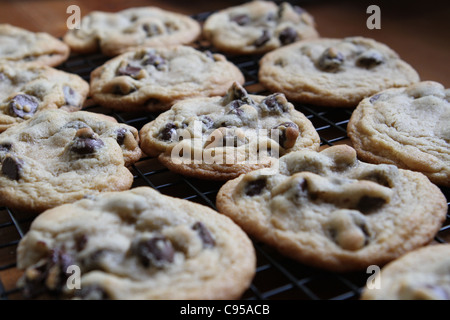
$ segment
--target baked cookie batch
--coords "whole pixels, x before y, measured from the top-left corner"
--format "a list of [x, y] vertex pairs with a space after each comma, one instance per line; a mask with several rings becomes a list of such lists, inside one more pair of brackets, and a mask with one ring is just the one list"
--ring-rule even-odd
[[[420, 81], [417, 71], [383, 43], [357, 36], [337, 40], [319, 36], [313, 17], [297, 5], [256, 0], [212, 13], [202, 24], [187, 16], [153, 7], [127, 9], [116, 13], [92, 12], [82, 18], [81, 29], [69, 31], [61, 40], [8, 25], [0, 25], [0, 206], [35, 212], [37, 216], [17, 248], [17, 266], [24, 272], [18, 284], [27, 298], [43, 297], [71, 299], [238, 299], [249, 287], [256, 271], [256, 255], [251, 239], [264, 242], [281, 253], [304, 264], [336, 272], [361, 271], [373, 264], [382, 267], [382, 290], [364, 289], [361, 299], [450, 299], [448, 245], [430, 245], [447, 216], [447, 201], [439, 187], [450, 187], [450, 91], [435, 81]], [[171, 171], [196, 178], [225, 181], [216, 198], [217, 211], [189, 201], [166, 196], [148, 187], [133, 187], [132, 165], [144, 156], [155, 157]], [[292, 104], [354, 109], [347, 129], [352, 146], [342, 145], [320, 149], [320, 138], [311, 121]], [[111, 59], [92, 71], [89, 83], [78, 76], [56, 69], [72, 53], [82, 54], [100, 52]], [[82, 110], [88, 98], [105, 108], [134, 113], [158, 112], [153, 121], [138, 129], [118, 122], [109, 116]], [[255, 95], [243, 87], [246, 77], [225, 55], [252, 55], [259, 60], [258, 80], [270, 94]], [[81, 290], [67, 287], [67, 267], [77, 265], [81, 272]], [[210, 42], [212, 51], [201, 50], [191, 44], [200, 39]]]

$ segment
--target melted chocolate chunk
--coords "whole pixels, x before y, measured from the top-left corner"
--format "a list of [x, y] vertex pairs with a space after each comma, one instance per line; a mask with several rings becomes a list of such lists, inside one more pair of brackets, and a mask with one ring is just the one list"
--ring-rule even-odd
[[286, 107], [278, 101], [277, 97], [281, 94], [277, 93], [271, 95], [267, 97], [261, 102], [260, 107], [267, 110], [270, 114], [281, 115], [282, 113], [287, 111]]
[[9, 152], [12, 148], [12, 144], [10, 143], [1, 143], [0, 146], [0, 152]]
[[297, 125], [295, 123], [291, 122], [286, 122], [272, 128], [279, 131], [279, 144], [284, 148], [290, 148], [294, 145], [297, 138], [299, 134], [299, 129]]
[[197, 231], [199, 236], [202, 240], [204, 248], [205, 247], [214, 247], [215, 245], [215, 241], [208, 229], [203, 222], [196, 222], [192, 227], [193, 229]]
[[63, 127], [66, 128], [73, 128], [77, 130], [84, 128], [90, 128], [87, 124], [81, 121], [76, 120], [74, 121], [69, 122]]
[[245, 189], [245, 194], [249, 196], [255, 196], [261, 194], [263, 189], [266, 187], [266, 180], [264, 179], [256, 179], [258, 180], [254, 180], [248, 183]]
[[319, 58], [318, 63], [318, 68], [324, 71], [330, 72], [334, 72], [338, 70], [340, 66], [344, 63], [344, 57], [342, 53], [338, 51], [334, 48], [327, 48], [322, 54]]
[[74, 264], [74, 259], [61, 249], [53, 249], [46, 258], [42, 260], [32, 267], [33, 272], [26, 273], [25, 280], [25, 284], [23, 289], [23, 293], [26, 298], [31, 298], [36, 297], [44, 293], [48, 293], [54, 295], [61, 295], [64, 287], [66, 285], [69, 274], [66, 273], [69, 266]]
[[281, 31], [279, 35], [279, 39], [282, 45], [286, 45], [294, 42], [298, 40], [298, 36], [296, 30], [290, 27], [287, 27]]
[[263, 30], [263, 32], [259, 38], [255, 40], [256, 41], [252, 44], [256, 47], [261, 47], [267, 43], [270, 40], [271, 36], [269, 31], [267, 30]]
[[127, 76], [134, 77], [138, 75], [142, 69], [142, 68], [129, 65], [128, 65], [125, 67], [119, 68], [118, 71], [118, 75], [123, 75]]
[[149, 239], [142, 240], [138, 242], [135, 249], [135, 253], [139, 258], [141, 262], [145, 267], [154, 266], [160, 268], [174, 261], [174, 256], [175, 252], [171, 242], [163, 235], [159, 235]]
[[175, 124], [171, 123], [167, 123], [164, 128], [160, 131], [158, 138], [164, 141], [169, 141], [173, 138], [172, 137], [176, 132], [177, 127]]
[[36, 111], [38, 107], [39, 103], [38, 99], [36, 97], [26, 94], [18, 94], [10, 101], [9, 105], [9, 109], [12, 114], [23, 119], [31, 117]]
[[104, 142], [102, 140], [95, 136], [94, 132], [89, 128], [82, 128], [77, 131], [75, 140], [71, 147], [71, 151], [81, 155], [85, 155], [94, 153], [97, 150], [104, 146]]
[[241, 26], [247, 25], [251, 23], [251, 19], [249, 15], [245, 14], [238, 14], [240, 15], [236, 15], [232, 17], [230, 17], [230, 19], [231, 21], [236, 23]]
[[116, 141], [117, 141], [119, 145], [123, 145], [126, 135], [128, 131], [128, 130], [124, 128], [118, 128], [116, 132]]
[[94, 153], [97, 149], [99, 149], [105, 145], [101, 139], [93, 138], [78, 138], [74, 143], [71, 150], [76, 153], [80, 154], [81, 155], [85, 155]]
[[142, 63], [145, 66], [149, 65], [153, 65], [156, 69], [161, 70], [167, 65], [167, 61], [159, 55], [150, 52], [146, 54], [144, 59]]
[[373, 212], [381, 208], [386, 202], [384, 199], [380, 198], [367, 196], [362, 196], [357, 205], [357, 210], [365, 214], [368, 214]]
[[10, 156], [6, 156], [2, 163], [2, 174], [8, 177], [9, 179], [14, 180], [19, 180], [21, 176], [21, 170], [23, 165], [23, 161], [19, 159]]
[[146, 32], [146, 36], [148, 37], [152, 37], [158, 35], [162, 34], [161, 33], [157, 25], [147, 23], [142, 26], [143, 30]]
[[356, 61], [356, 65], [363, 68], [370, 69], [379, 65], [383, 63], [384, 62], [384, 58], [381, 53], [375, 50], [368, 50], [359, 56]]

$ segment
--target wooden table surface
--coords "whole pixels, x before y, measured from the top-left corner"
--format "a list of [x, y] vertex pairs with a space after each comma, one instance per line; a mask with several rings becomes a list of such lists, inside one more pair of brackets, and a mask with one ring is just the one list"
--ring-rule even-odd
[[[450, 50], [449, 32], [450, 28], [450, 6], [447, 1], [438, 1], [432, 0], [420, 2], [414, 1], [338, 1], [304, 0], [306, 1], [292, 1], [300, 5], [314, 16], [321, 37], [340, 37], [361, 35], [373, 38], [388, 45], [417, 70], [422, 80], [432, 80], [440, 82], [446, 86], [450, 87], [450, 65], [448, 61]], [[157, 6], [165, 9], [187, 14], [192, 14], [216, 10], [241, 3], [243, 1], [231, 0], [221, 0], [217, 1], [203, 0], [182, 1], [178, 0], [74, 0], [1, 0], [0, 5], [0, 22], [13, 24], [34, 31], [42, 31], [47, 32], [60, 38], [67, 30], [66, 21], [70, 15], [65, 12], [69, 5], [79, 5], [82, 16], [93, 10], [100, 10], [112, 12], [135, 6]], [[366, 21], [370, 15], [365, 12], [369, 4], [377, 4], [381, 10], [381, 29], [369, 30], [366, 25]]]

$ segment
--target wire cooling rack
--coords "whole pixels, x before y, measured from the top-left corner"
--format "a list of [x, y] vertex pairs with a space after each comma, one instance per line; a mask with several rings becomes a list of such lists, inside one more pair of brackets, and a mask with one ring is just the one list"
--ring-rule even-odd
[[[257, 253], [257, 267], [256, 274], [250, 287], [241, 298], [247, 300], [289, 300], [293, 299], [306, 300], [350, 300], [359, 299], [361, 291], [370, 275], [364, 271], [348, 273], [334, 273], [306, 266], [281, 255], [267, 245], [254, 241], [254, 245]], [[205, 205], [215, 209], [215, 198], [223, 182], [204, 181], [173, 173], [160, 164], [155, 158], [144, 157], [130, 168], [134, 176], [134, 182], [132, 187], [149, 186], [163, 193]], [[16, 249], [20, 240], [28, 230], [35, 215], [14, 211], [0, 205], [0, 299], [22, 299], [21, 290], [15, 286], [22, 273], [16, 269]], [[320, 136], [322, 147], [350, 142], [345, 131], [353, 109], [339, 109], [315, 107], [295, 103], [296, 108], [304, 114], [313, 124]], [[228, 56], [227, 58], [241, 69], [246, 78], [245, 87], [250, 94], [268, 94], [258, 82], [258, 67], [260, 56]], [[109, 59], [99, 54], [91, 55], [74, 55], [59, 68], [65, 71], [77, 74], [89, 82], [91, 71]], [[111, 115], [119, 121], [140, 129], [143, 125], [155, 119], [158, 114], [119, 113], [88, 103], [86, 110]], [[440, 243], [450, 243], [450, 216], [448, 212], [446, 221], [433, 240]], [[192, 16], [202, 23], [210, 13], [203, 13]], [[214, 50], [200, 40], [196, 45], [201, 50]], [[442, 188], [444, 195], [450, 200], [450, 188]]]

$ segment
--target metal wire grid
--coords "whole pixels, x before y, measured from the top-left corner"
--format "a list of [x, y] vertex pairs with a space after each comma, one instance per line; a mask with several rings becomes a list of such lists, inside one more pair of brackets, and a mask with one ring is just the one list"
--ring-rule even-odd
[[[254, 241], [258, 263], [255, 277], [250, 287], [241, 298], [246, 300], [283, 299], [321, 300], [343, 300], [358, 299], [369, 275], [365, 271], [339, 274], [306, 266], [281, 255], [265, 244]], [[149, 186], [165, 194], [196, 202], [215, 209], [215, 197], [223, 182], [204, 181], [175, 174], [164, 167], [154, 158], [144, 157], [130, 168], [134, 176], [133, 187], [142, 186]], [[16, 249], [20, 240], [28, 230], [35, 216], [30, 214], [15, 212], [5, 207], [0, 207], [0, 299], [21, 299], [20, 290], [16, 286], [16, 282], [21, 273], [16, 269]], [[346, 127], [352, 112], [352, 109], [343, 109], [321, 108], [298, 104], [296, 108], [303, 113], [312, 122], [320, 136], [322, 147], [348, 142]], [[245, 76], [246, 80], [245, 86], [251, 94], [268, 94], [258, 83], [259, 56], [231, 56], [227, 58], [238, 66]], [[88, 81], [92, 70], [107, 61], [107, 58], [99, 54], [72, 56], [60, 69], [77, 74]], [[111, 115], [119, 121], [140, 129], [143, 125], [153, 120], [158, 114], [147, 114], [115, 112], [95, 105], [89, 105], [86, 110]], [[450, 215], [447, 213], [447, 220], [436, 236], [435, 241], [441, 243], [450, 243]], [[202, 13], [193, 17], [202, 22], [210, 13]], [[450, 189], [442, 188], [443, 193], [450, 201]], [[212, 49], [198, 43], [199, 49]]]

